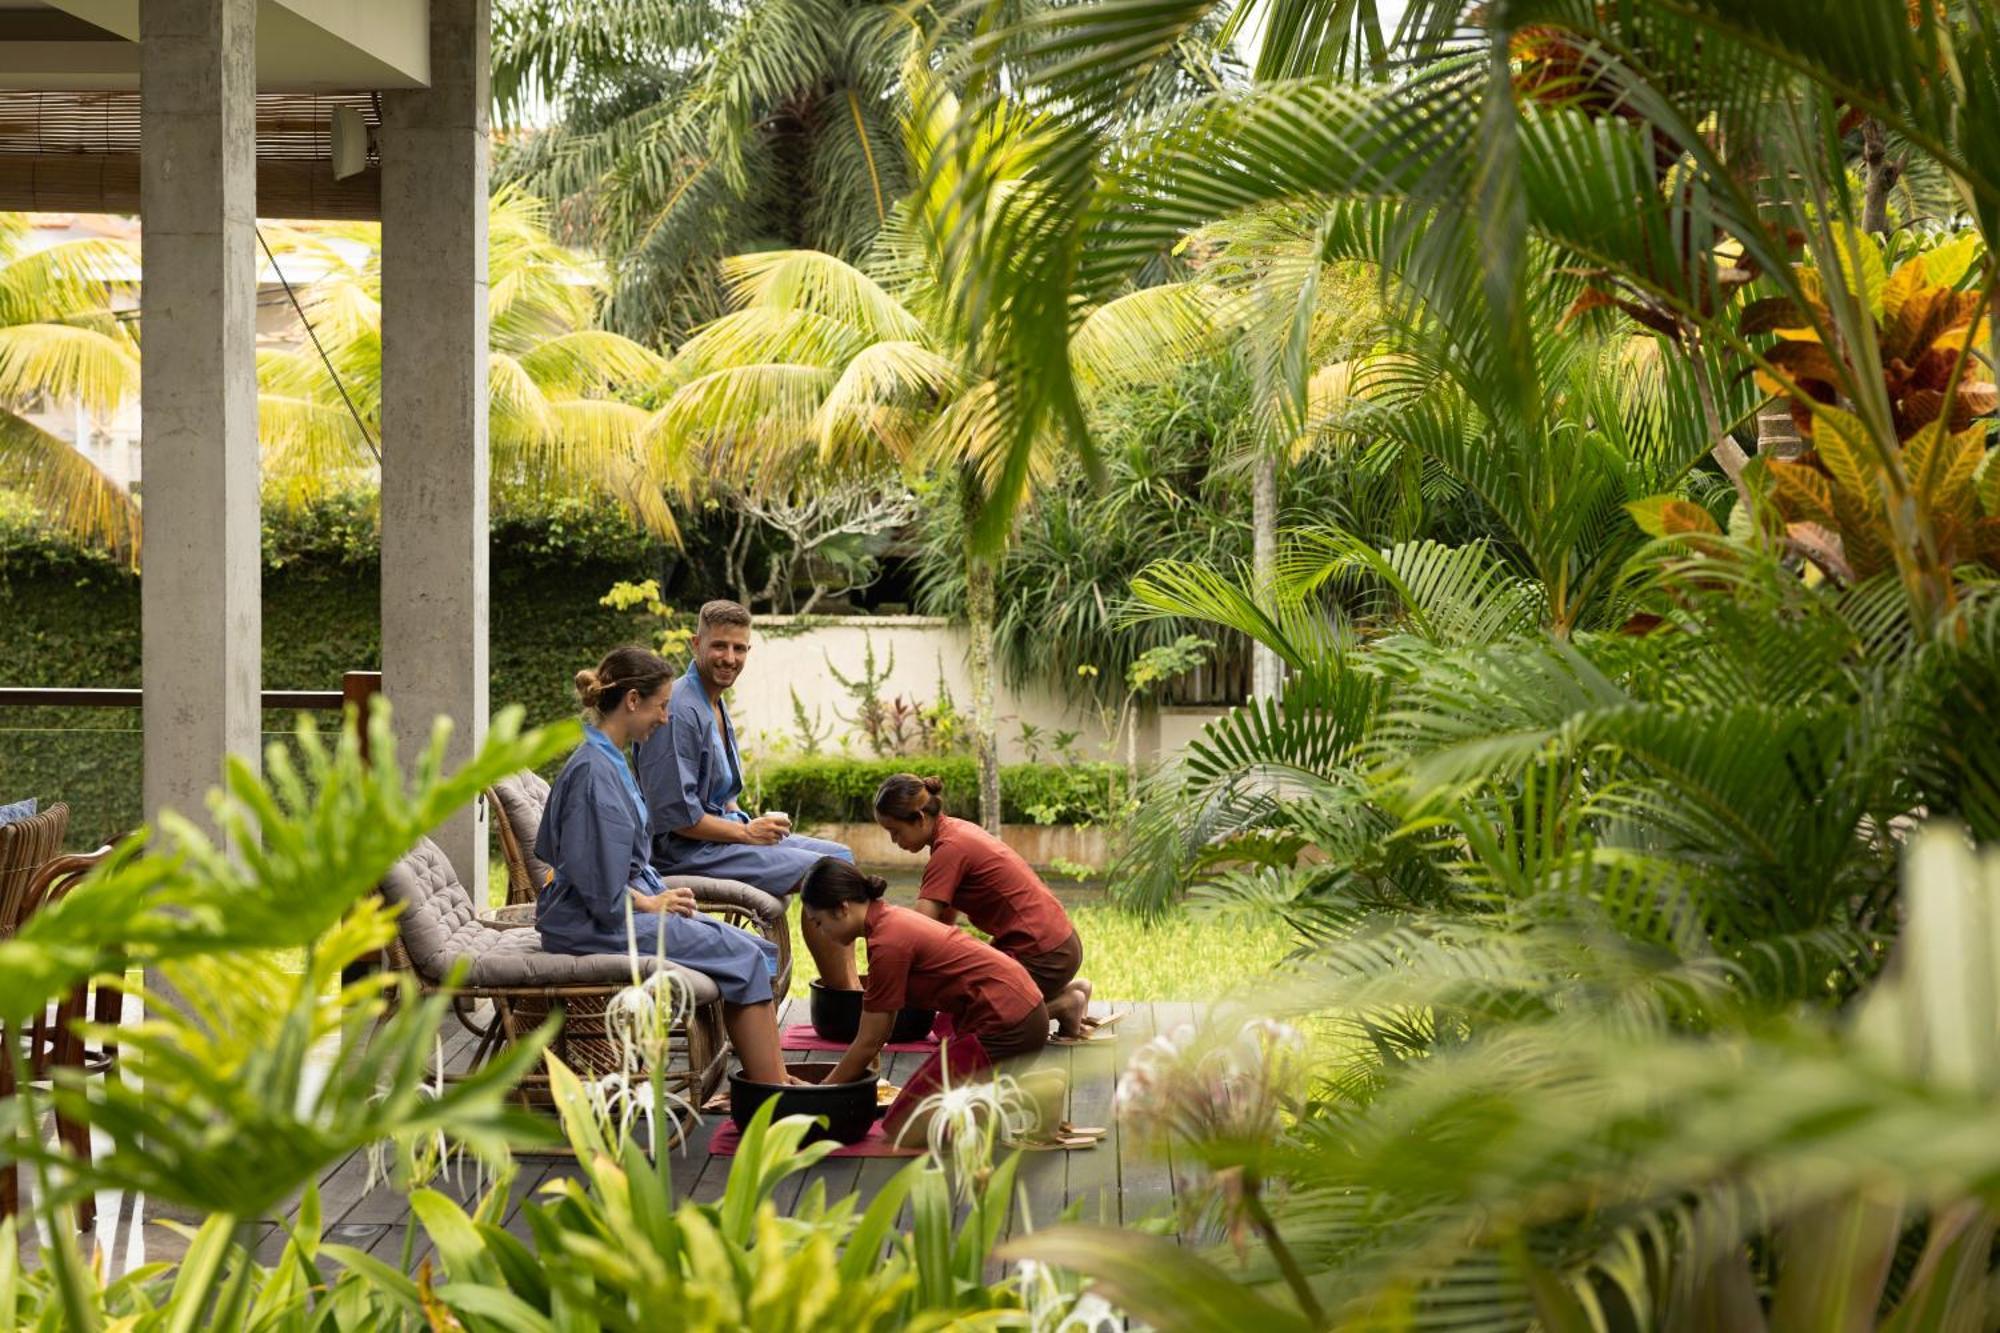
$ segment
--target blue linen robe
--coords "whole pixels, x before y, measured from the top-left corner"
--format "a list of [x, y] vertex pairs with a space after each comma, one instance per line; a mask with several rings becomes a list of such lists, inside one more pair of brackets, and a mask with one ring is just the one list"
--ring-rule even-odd
[[[629, 944], [625, 900], [635, 889], [653, 895], [663, 887], [647, 860], [648, 836], [644, 802], [624, 757], [601, 731], [588, 727], [585, 743], [572, 754], [551, 790], [535, 843], [535, 855], [555, 872], [537, 898], [536, 924], [545, 950], [574, 955], [626, 952]], [[712, 977], [726, 1002], [752, 1004], [771, 1000], [777, 948], [769, 941], [712, 917], [633, 912], [630, 927], [640, 955], [656, 954], [664, 930], [667, 959]]]
[[793, 891], [813, 864], [828, 854], [852, 863], [853, 853], [839, 843], [793, 834], [772, 845], [717, 843], [683, 837], [676, 831], [694, 826], [705, 813], [746, 824], [750, 816], [731, 807], [743, 790], [740, 756], [726, 707], [711, 708], [697, 669], [692, 665], [671, 691], [667, 722], [636, 750], [636, 764], [653, 831], [650, 862], [660, 874], [693, 874], [743, 882], [780, 897]]

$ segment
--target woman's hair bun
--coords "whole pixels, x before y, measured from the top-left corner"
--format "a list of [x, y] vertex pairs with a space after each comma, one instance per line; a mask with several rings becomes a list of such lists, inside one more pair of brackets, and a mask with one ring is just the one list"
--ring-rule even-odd
[[596, 669], [586, 668], [575, 673], [574, 684], [577, 694], [586, 706], [594, 706], [600, 697], [601, 689]]
[[869, 899], [874, 900], [882, 898], [888, 889], [888, 883], [883, 877], [872, 875], [867, 875], [863, 877], [867, 887]]
[[934, 795], [941, 794], [944, 786], [941, 778], [936, 776], [927, 776], [922, 779], [922, 784], [925, 790]]

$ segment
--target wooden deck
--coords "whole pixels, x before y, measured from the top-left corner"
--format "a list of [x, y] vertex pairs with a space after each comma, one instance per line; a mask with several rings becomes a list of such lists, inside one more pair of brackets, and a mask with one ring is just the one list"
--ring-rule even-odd
[[[1169, 1162], [1120, 1131], [1113, 1109], [1117, 1074], [1140, 1043], [1196, 1016], [1193, 1003], [1099, 1004], [1094, 1012], [1125, 1011], [1116, 1042], [1050, 1048], [1039, 1058], [1045, 1065], [1066, 1069], [1070, 1077], [1070, 1121], [1110, 1127], [1105, 1142], [1090, 1151], [1026, 1153], [1018, 1177], [1017, 1206], [1009, 1228], [1051, 1222], [1074, 1204], [1079, 1219], [1127, 1227], [1172, 1213], [1178, 1183]], [[369, 1190], [366, 1157], [357, 1153], [326, 1171], [319, 1182], [325, 1239], [364, 1250], [390, 1264], [400, 1263], [411, 1223], [406, 1197], [385, 1184]], [[784, 1181], [776, 1198], [779, 1208], [790, 1213], [816, 1182], [823, 1184], [829, 1200], [858, 1191], [864, 1202], [907, 1163], [905, 1158], [829, 1159]], [[710, 1114], [671, 1158], [675, 1199], [720, 1199], [732, 1159], [708, 1154], [708, 1135], [727, 1118]], [[525, 1238], [529, 1230], [519, 1205], [549, 1181], [579, 1174], [575, 1162], [560, 1158], [525, 1157], [513, 1182], [504, 1226]], [[130, 1255], [134, 1209], [130, 1201], [101, 1195], [99, 1232], [114, 1269], [123, 1269]], [[144, 1259], [172, 1258], [182, 1246], [167, 1228], [144, 1227]], [[263, 1225], [259, 1253], [267, 1263], [276, 1260], [286, 1241], [286, 1224], [274, 1218]], [[925, 1057], [913, 1053], [885, 1056], [890, 1082], [906, 1081]], [[463, 1183], [443, 1178], [431, 1186], [470, 1204], [476, 1188], [469, 1171]], [[459, 1066], [470, 1052], [470, 1039], [462, 1034], [444, 1049], [447, 1070]], [[804, 1002], [790, 1000], [780, 1022], [804, 1021]], [[410, 1258], [420, 1260], [429, 1250], [419, 1227]], [[791, 1062], [835, 1058], [821, 1053], [789, 1053]]]

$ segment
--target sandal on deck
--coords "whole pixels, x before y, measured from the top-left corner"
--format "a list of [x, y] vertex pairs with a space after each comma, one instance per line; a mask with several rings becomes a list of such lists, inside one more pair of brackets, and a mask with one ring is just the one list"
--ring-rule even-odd
[[1102, 1032], [1108, 1032], [1118, 1024], [1125, 1016], [1125, 1011], [1117, 1011], [1098, 1019], [1087, 1015], [1081, 1020], [1081, 1024], [1087, 1031]]
[[1047, 1044], [1053, 1046], [1069, 1046], [1088, 1044], [1115, 1043], [1118, 1036], [1114, 1033], [1087, 1030], [1083, 1035], [1073, 1036], [1052, 1035]]

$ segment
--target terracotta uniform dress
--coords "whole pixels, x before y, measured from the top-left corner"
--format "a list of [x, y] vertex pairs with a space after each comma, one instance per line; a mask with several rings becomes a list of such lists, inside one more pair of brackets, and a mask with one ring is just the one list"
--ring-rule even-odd
[[1082, 943], [1060, 902], [1029, 865], [1011, 848], [976, 823], [941, 814], [918, 896], [960, 912], [976, 927], [991, 936], [993, 947], [1017, 960], [1034, 980], [1044, 1001], [1054, 999], [1077, 974], [1082, 962]]
[[869, 965], [863, 996], [864, 1012], [893, 1014], [906, 1007], [930, 1008], [951, 1016], [954, 1032], [908, 1082], [886, 1116], [893, 1125], [949, 1079], [955, 1083], [980, 1076], [998, 1061], [1034, 1053], [1048, 1043], [1050, 1020], [1036, 984], [1017, 961], [960, 930], [906, 909], [876, 901], [869, 905], [864, 931]]

